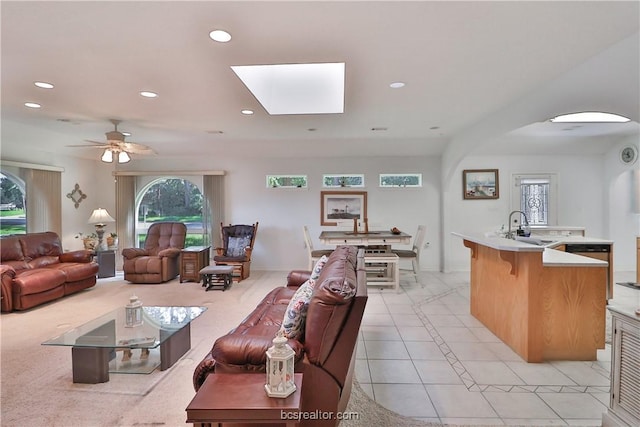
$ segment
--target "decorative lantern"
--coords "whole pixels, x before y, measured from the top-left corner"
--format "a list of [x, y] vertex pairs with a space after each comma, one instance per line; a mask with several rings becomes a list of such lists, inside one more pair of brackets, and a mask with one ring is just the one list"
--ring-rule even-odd
[[266, 351], [266, 380], [265, 389], [268, 396], [271, 397], [286, 398], [296, 390], [296, 386], [294, 380], [294, 359], [295, 353], [287, 343], [287, 339], [283, 335], [281, 330], [272, 341], [274, 345]]
[[135, 294], [130, 297], [130, 302], [125, 307], [125, 327], [134, 327], [139, 326], [143, 324], [142, 315], [142, 303]]

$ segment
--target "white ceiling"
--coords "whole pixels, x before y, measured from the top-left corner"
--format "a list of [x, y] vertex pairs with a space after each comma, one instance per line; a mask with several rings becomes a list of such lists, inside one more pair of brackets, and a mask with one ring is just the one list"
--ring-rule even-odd
[[[517, 153], [586, 151], [600, 154], [621, 137], [638, 134], [640, 117], [639, 56], [640, 2], [437, 1], [431, 2], [410, 1], [190, 2], [182, 1], [160, 2], [1, 2], [2, 153], [4, 159], [33, 147], [83, 157], [98, 157], [95, 149], [69, 148], [88, 139], [101, 141], [112, 127], [108, 119], [122, 119], [119, 129], [133, 133], [127, 140], [147, 144], [162, 158], [232, 154], [264, 156], [339, 155], [440, 155], [451, 141], [468, 140], [471, 151]], [[229, 67], [233, 65], [346, 62], [345, 110], [343, 114], [269, 116]], [[544, 121], [553, 115], [584, 110], [603, 110], [628, 116], [635, 122], [613, 126], [589, 126], [567, 130]], [[208, 38], [209, 31], [222, 28], [234, 36], [230, 43], [218, 44]], [[149, 100], [138, 95], [141, 90], [157, 91], [159, 98]], [[36, 89], [35, 80], [54, 83], [54, 90]], [[39, 110], [25, 108], [26, 100], [43, 104]], [[403, 89], [388, 88], [394, 80], [407, 83]], [[256, 110], [252, 117], [239, 114], [245, 108]]]

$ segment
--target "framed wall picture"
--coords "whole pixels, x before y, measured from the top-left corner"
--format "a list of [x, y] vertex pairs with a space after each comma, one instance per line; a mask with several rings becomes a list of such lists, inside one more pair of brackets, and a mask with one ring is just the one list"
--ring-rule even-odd
[[481, 199], [499, 199], [499, 182], [498, 169], [479, 169], [477, 170], [463, 170], [463, 198], [466, 199], [476, 200]]
[[353, 221], [354, 218], [361, 220], [367, 217], [367, 192], [359, 191], [321, 191], [321, 225], [326, 226], [335, 226], [340, 221]]

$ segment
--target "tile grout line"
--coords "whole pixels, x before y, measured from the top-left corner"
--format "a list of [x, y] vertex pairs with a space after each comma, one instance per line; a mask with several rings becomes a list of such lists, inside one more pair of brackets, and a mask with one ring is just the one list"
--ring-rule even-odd
[[[456, 287], [436, 295], [432, 295], [418, 301], [412, 303], [412, 307], [417, 315], [423, 323], [428, 332], [432, 337], [447, 361], [451, 366], [469, 391], [483, 392], [491, 388], [491, 391], [510, 392], [525, 392], [537, 394], [539, 392], [549, 392], [549, 388], [559, 388], [555, 393], [567, 393], [567, 392], [591, 394], [593, 392], [604, 392], [603, 389], [609, 392], [609, 387], [603, 386], [571, 386], [561, 385], [557, 386], [541, 385], [531, 385], [525, 384], [517, 385], [483, 385], [477, 384], [471, 375], [466, 369], [463, 364], [451, 350], [427, 316], [421, 309], [423, 305], [430, 303], [457, 292], [462, 289], [466, 289], [466, 285]], [[603, 369], [598, 365], [596, 370]]]

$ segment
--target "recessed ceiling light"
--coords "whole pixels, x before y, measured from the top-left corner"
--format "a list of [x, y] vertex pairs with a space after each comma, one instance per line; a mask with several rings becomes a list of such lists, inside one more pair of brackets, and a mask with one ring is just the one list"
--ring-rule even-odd
[[41, 105], [37, 103], [31, 102], [25, 102], [24, 105], [29, 108], [41, 108]]
[[223, 30], [214, 30], [209, 33], [210, 38], [215, 41], [223, 43], [229, 42], [231, 39], [231, 35], [227, 32]]
[[244, 115], [253, 115], [254, 113], [254, 111], [253, 110], [245, 109], [240, 112]]
[[550, 119], [551, 122], [558, 123], [576, 123], [583, 122], [606, 123], [619, 123], [630, 122], [629, 118], [615, 114], [602, 112], [578, 112], [580, 113], [575, 113], [560, 115]]
[[141, 96], [149, 98], [154, 98], [158, 96], [158, 94], [153, 92], [147, 91], [141, 91], [140, 94]]
[[405, 83], [403, 82], [394, 82], [389, 85], [390, 87], [395, 89], [397, 88], [401, 88], [405, 86]]
[[53, 84], [45, 82], [36, 81], [35, 83], [34, 81], [34, 85], [40, 88], [47, 89], [51, 89], [55, 86]]

